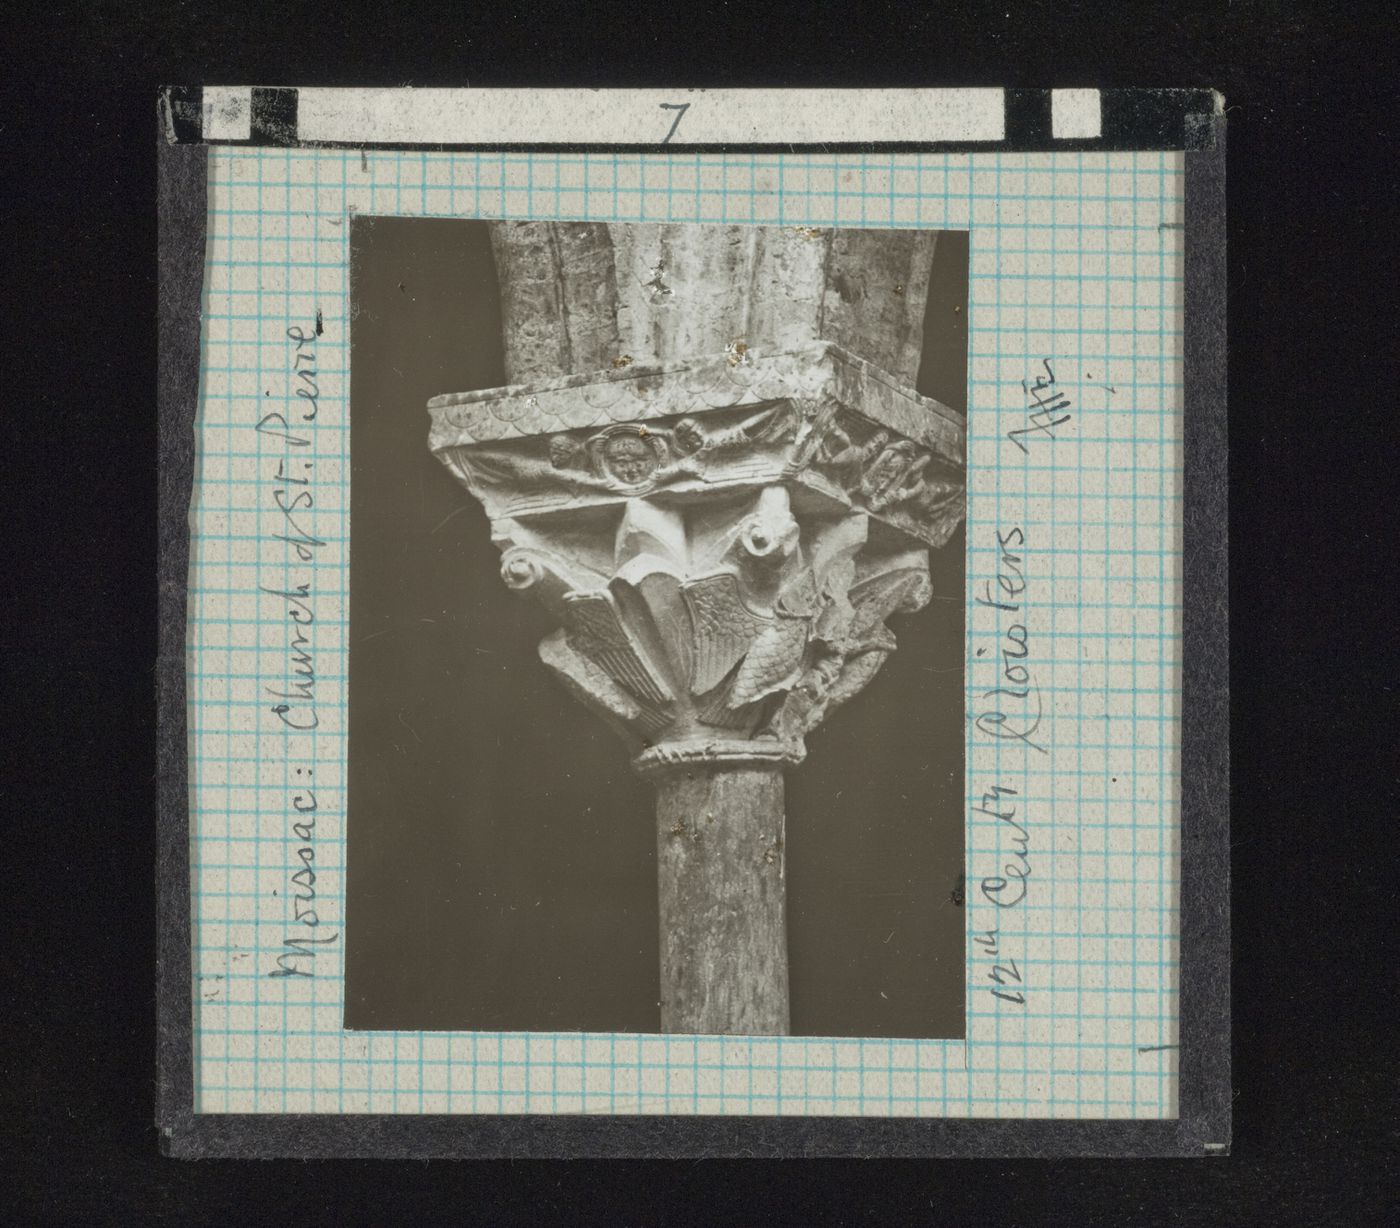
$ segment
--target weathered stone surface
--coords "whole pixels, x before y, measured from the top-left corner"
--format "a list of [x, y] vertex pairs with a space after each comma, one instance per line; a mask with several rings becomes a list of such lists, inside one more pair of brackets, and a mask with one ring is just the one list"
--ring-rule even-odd
[[661, 1031], [692, 1034], [783, 1035], [789, 1031], [789, 989], [785, 916], [783, 775], [777, 766], [671, 768], [657, 776], [657, 836], [660, 919]]
[[507, 374], [512, 383], [532, 382], [610, 366], [616, 360], [659, 366], [744, 345], [744, 352], [792, 349], [826, 339], [890, 372], [897, 380], [912, 386], [918, 371], [929, 276], [937, 234], [929, 231], [652, 223], [609, 225], [592, 223], [503, 221], [492, 224], [492, 243], [501, 280]]
[[509, 222], [492, 224], [492, 248], [498, 274], [507, 378], [513, 383], [565, 373], [606, 367], [619, 353], [616, 289], [610, 228], [601, 223]]
[[965, 425], [961, 415], [890, 382], [887, 374], [829, 343], [755, 358], [738, 368], [721, 355], [669, 370], [608, 372], [482, 394], [437, 397], [430, 401], [432, 449], [482, 501], [494, 520], [542, 515], [588, 507], [615, 506], [628, 499], [662, 493], [685, 499], [756, 490], [779, 481], [800, 490], [799, 504], [835, 512], [861, 510], [917, 541], [936, 546], [945, 542], [964, 515]]
[[899, 383], [886, 371], [835, 344], [823, 342], [790, 349], [748, 350], [745, 363], [722, 351], [697, 354], [688, 361], [657, 365], [630, 364], [622, 368], [595, 370], [518, 385], [435, 396], [428, 404], [433, 423], [430, 444], [435, 452], [445, 447], [524, 438], [561, 431], [707, 412], [787, 399], [812, 400], [832, 397], [882, 425], [944, 451], [963, 463], [966, 421], [960, 413]]

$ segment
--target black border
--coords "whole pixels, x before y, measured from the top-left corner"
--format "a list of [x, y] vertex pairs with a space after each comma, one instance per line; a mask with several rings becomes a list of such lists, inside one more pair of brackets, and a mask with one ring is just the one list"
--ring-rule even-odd
[[167, 1136], [193, 1113], [193, 1024], [190, 838], [186, 674], [187, 587], [190, 558], [189, 512], [193, 490], [196, 429], [200, 383], [200, 344], [207, 215], [207, 154], [204, 147], [160, 144], [157, 157], [158, 247], [158, 517], [157, 756], [158, 841], [157, 846], [157, 1064], [156, 1117]]
[[[179, 139], [199, 117], [199, 97], [170, 88], [161, 94], [159, 308], [159, 816], [158, 1122], [164, 1154], [179, 1158], [224, 1157], [514, 1157], [995, 1156], [999, 1157], [1192, 1156], [1228, 1154], [1230, 1139], [1228, 654], [1224, 115], [1187, 111], [1181, 125], [1186, 153], [1184, 635], [1181, 864], [1182, 894], [1179, 1117], [1173, 1121], [499, 1115], [246, 1115], [193, 1113], [189, 827], [185, 669], [186, 598], [206, 215], [207, 162], [203, 146]], [[289, 117], [285, 97], [268, 99], [255, 132], [287, 132]], [[1158, 94], [1212, 96], [1208, 91], [1114, 91], [1147, 99]], [[1061, 140], [1053, 148], [1117, 146]], [[1138, 112], [1161, 121], [1161, 111], [1144, 103]]]

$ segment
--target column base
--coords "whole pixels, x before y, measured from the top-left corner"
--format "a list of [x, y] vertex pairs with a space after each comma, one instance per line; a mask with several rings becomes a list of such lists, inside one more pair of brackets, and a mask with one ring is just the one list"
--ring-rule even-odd
[[690, 767], [735, 768], [746, 766], [776, 768], [799, 764], [805, 759], [806, 749], [801, 741], [783, 741], [776, 739], [714, 739], [706, 740], [664, 742], [648, 748], [633, 759], [632, 767], [641, 777], [654, 780], [674, 769]]

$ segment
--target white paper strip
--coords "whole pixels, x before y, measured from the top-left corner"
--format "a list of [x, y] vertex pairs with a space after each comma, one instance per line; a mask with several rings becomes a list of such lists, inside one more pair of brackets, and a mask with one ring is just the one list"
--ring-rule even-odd
[[777, 89], [671, 90], [304, 88], [299, 91], [298, 136], [306, 142], [433, 144], [602, 143], [687, 145], [1001, 141], [1006, 133], [1002, 89], [790, 90]]
[[1100, 91], [1096, 89], [1058, 89], [1051, 91], [1052, 111], [1052, 135], [1054, 139], [1096, 139], [1101, 136], [1102, 118]]
[[202, 133], [205, 140], [249, 140], [251, 133], [251, 87], [232, 87], [204, 86], [202, 100]]

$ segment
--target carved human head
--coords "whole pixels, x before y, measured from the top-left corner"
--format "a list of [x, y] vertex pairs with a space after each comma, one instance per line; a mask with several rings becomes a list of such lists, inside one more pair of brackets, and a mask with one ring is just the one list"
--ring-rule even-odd
[[657, 459], [654, 451], [640, 436], [629, 433], [619, 433], [608, 439], [603, 450], [604, 459], [610, 473], [621, 482], [627, 485], [637, 485], [646, 481], [656, 467]]
[[554, 435], [549, 442], [549, 454], [552, 465], [557, 468], [565, 468], [570, 466], [575, 459], [579, 450], [579, 445], [567, 435]]

